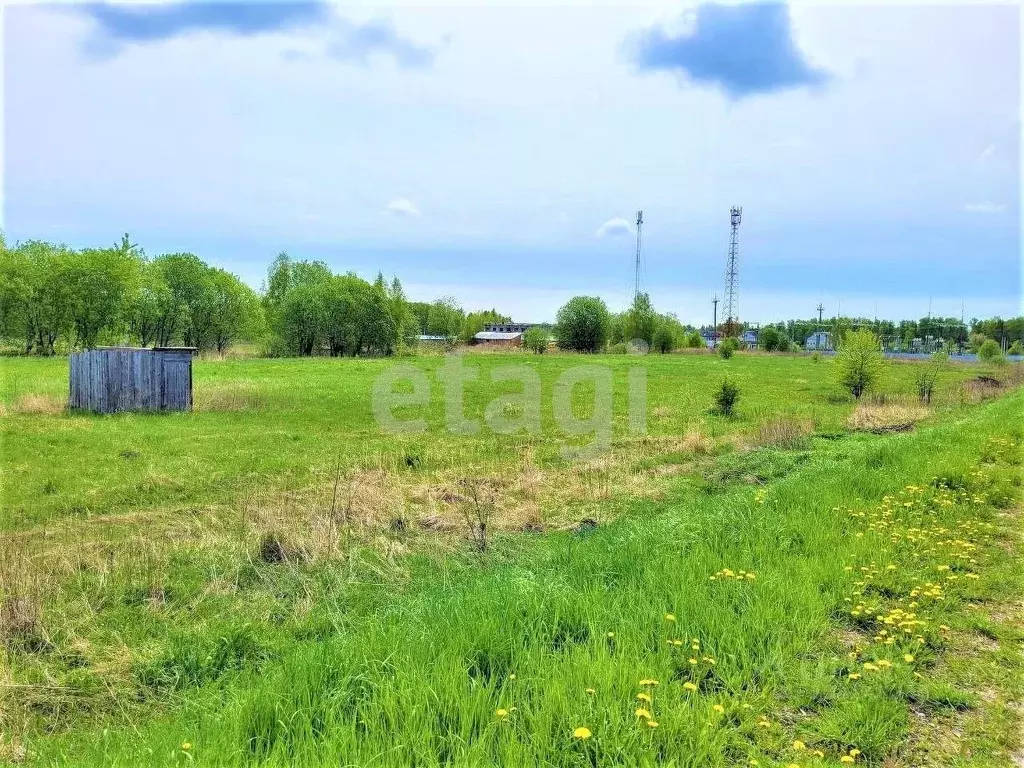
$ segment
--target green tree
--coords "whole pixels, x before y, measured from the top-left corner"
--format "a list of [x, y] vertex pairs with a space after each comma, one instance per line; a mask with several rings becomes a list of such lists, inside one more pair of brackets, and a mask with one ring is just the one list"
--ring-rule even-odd
[[286, 293], [280, 306], [278, 322], [278, 330], [285, 349], [293, 354], [310, 355], [323, 346], [325, 338], [326, 314], [323, 286], [311, 283], [305, 283], [293, 287]]
[[1013, 356], [1019, 356], [1024, 355], [1024, 346], [1020, 340], [1016, 340], [1012, 344], [1007, 351], [1007, 354]]
[[548, 333], [541, 327], [535, 326], [530, 328], [523, 334], [522, 341], [524, 347], [529, 350], [537, 354], [542, 354], [547, 350], [548, 344]]
[[623, 341], [643, 340], [649, 347], [653, 346], [653, 340], [654, 334], [659, 324], [659, 319], [657, 314], [654, 310], [649, 297], [647, 293], [641, 293], [636, 296], [632, 305], [623, 317]]
[[427, 334], [441, 336], [454, 339], [459, 336], [465, 317], [463, 310], [452, 297], [444, 297], [432, 303], [428, 312], [427, 329]]
[[555, 335], [560, 348], [583, 352], [597, 352], [604, 348], [608, 338], [610, 322], [610, 315], [604, 301], [598, 297], [578, 296], [569, 300], [559, 311], [556, 318]]
[[770, 352], [780, 351], [783, 352], [788, 350], [789, 346], [789, 340], [782, 331], [773, 326], [768, 326], [760, 330], [758, 338], [758, 343], [765, 351]]
[[215, 268], [210, 270], [209, 276], [212, 296], [212, 313], [209, 335], [216, 350], [222, 355], [229, 345], [241, 338], [253, 338], [261, 334], [264, 327], [264, 310], [255, 292], [235, 275], [224, 270]]
[[980, 346], [977, 351], [978, 359], [983, 362], [990, 363], [999, 362], [1003, 355], [998, 343], [992, 339], [986, 339]]
[[707, 347], [699, 331], [694, 330], [687, 335], [685, 341], [685, 347], [694, 349]]
[[675, 338], [670, 325], [666, 323], [659, 323], [653, 334], [652, 343], [652, 349], [664, 354], [672, 351], [675, 347]]
[[84, 250], [78, 253], [68, 252], [65, 257], [64, 279], [69, 311], [76, 342], [82, 348], [93, 348], [102, 334], [115, 328], [125, 318], [129, 295], [136, 282], [141, 266], [141, 260], [127, 240], [127, 234], [122, 247]]
[[174, 297], [158, 265], [144, 261], [140, 265], [126, 301], [125, 313], [130, 333], [142, 347], [154, 344], [161, 346], [170, 346], [174, 329], [178, 324], [178, 320], [172, 315], [175, 304]]
[[884, 358], [878, 337], [871, 330], [863, 329], [846, 332], [839, 342], [835, 359], [835, 370], [839, 383], [858, 399], [862, 396], [864, 392], [877, 384], [884, 371]]

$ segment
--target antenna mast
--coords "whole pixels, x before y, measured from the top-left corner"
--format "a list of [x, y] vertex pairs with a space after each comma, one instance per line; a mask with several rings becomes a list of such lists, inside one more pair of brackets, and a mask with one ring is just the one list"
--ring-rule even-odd
[[726, 317], [726, 335], [735, 335], [734, 323], [738, 320], [738, 230], [741, 220], [742, 207], [732, 207], [730, 211], [731, 217], [731, 229], [730, 244], [727, 258], [725, 286], [724, 313]]
[[641, 252], [642, 244], [642, 231], [643, 217], [642, 210], [638, 210], [636, 216], [636, 243], [635, 266], [635, 276], [634, 303], [641, 291], [641, 282], [642, 260]]

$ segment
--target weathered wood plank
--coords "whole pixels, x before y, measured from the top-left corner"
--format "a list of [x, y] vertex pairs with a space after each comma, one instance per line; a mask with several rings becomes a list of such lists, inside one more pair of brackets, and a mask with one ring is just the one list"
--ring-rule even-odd
[[69, 407], [105, 413], [144, 410], [190, 410], [192, 406], [192, 351], [179, 349], [167, 350], [155, 349], [104, 348], [74, 353], [69, 357]]

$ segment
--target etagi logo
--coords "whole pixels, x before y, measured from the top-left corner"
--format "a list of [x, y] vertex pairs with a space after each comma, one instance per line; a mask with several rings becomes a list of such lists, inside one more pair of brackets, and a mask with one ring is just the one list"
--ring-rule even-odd
[[[519, 383], [519, 393], [499, 395], [486, 404], [483, 419], [467, 418], [465, 411], [465, 385], [481, 380], [480, 367], [466, 364], [462, 353], [448, 354], [435, 376], [442, 389], [446, 430], [454, 434], [475, 436], [485, 427], [495, 433], [540, 435], [542, 430], [542, 383], [536, 367], [525, 364], [500, 365], [490, 370], [490, 381], [496, 384]], [[551, 395], [552, 417], [558, 430], [570, 439], [592, 438], [582, 445], [563, 446], [560, 450], [565, 459], [590, 459], [611, 448], [614, 422], [613, 411], [614, 379], [612, 367], [597, 363], [585, 363], [567, 368], [556, 378]], [[426, 418], [397, 418], [394, 411], [399, 408], [427, 408], [431, 399], [431, 381], [426, 372], [411, 364], [403, 363], [388, 367], [375, 380], [372, 392], [372, 408], [377, 425], [387, 434], [411, 434], [427, 432]], [[627, 369], [627, 429], [631, 435], [647, 434], [647, 368], [635, 364]], [[593, 401], [586, 417], [578, 416], [573, 406], [576, 389], [584, 386], [593, 391]], [[631, 354], [646, 354], [646, 343], [637, 340], [629, 346]], [[395, 391], [401, 383], [404, 391]]]

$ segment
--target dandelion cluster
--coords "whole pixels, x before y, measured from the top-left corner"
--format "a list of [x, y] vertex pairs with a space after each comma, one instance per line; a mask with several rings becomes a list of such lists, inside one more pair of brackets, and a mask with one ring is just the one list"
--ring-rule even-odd
[[740, 581], [746, 580], [751, 581], [756, 580], [756, 574], [752, 571], [739, 570], [735, 572], [728, 568], [724, 568], [710, 577], [710, 580], [715, 581], [732, 579]]

